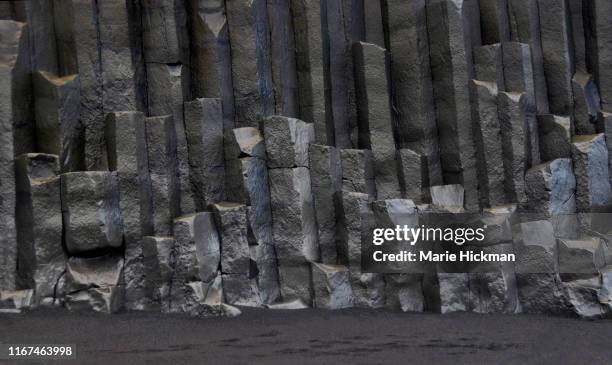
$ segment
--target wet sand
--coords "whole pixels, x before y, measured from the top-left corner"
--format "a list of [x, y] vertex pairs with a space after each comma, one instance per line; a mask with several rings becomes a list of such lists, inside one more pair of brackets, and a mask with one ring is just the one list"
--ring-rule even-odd
[[70, 313], [64, 310], [40, 310], [19, 314], [0, 314], [0, 343], [36, 343], [77, 344], [77, 360], [46, 363], [113, 364], [336, 364], [612, 364], [612, 320], [589, 321], [577, 319], [526, 315], [483, 315], [463, 313], [446, 315], [397, 313], [351, 309], [341, 311], [307, 310], [292, 311], [243, 309], [243, 314], [235, 318], [197, 318], [149, 313], [126, 313], [111, 315], [92, 313]]

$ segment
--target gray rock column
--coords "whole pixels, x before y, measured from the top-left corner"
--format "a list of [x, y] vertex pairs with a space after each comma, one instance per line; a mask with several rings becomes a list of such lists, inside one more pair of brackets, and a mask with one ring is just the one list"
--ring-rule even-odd
[[604, 134], [574, 136], [572, 146], [572, 156], [576, 180], [576, 201], [578, 212], [588, 212], [597, 211], [609, 207], [610, 191], [610, 187], [608, 165], [608, 151], [605, 140]]
[[554, 114], [569, 115], [572, 111], [573, 101], [571, 80], [575, 70], [572, 51], [571, 24], [569, 9], [567, 1], [545, 0], [537, 0], [540, 11], [540, 34], [542, 45], [544, 72], [546, 79], [550, 112]]
[[34, 288], [37, 302], [52, 301], [55, 295], [55, 287], [65, 268], [66, 257], [62, 244], [62, 221], [60, 191], [59, 164], [57, 155], [39, 154], [26, 154], [19, 156], [16, 161], [17, 200], [16, 213], [19, 262], [18, 273], [18, 280], [20, 288]]
[[482, 32], [482, 41], [484, 45], [510, 41], [510, 30], [508, 14], [508, 4], [507, 0], [495, 0], [491, 1], [479, 1], [480, 17]]
[[572, 44], [574, 52], [574, 58], [576, 70], [577, 71], [587, 72], [587, 57], [586, 53], [587, 51], [586, 44], [587, 46], [585, 30], [588, 32], [587, 28], [588, 26], [588, 7], [590, 6], [589, 1], [579, 0], [568, 0], [572, 29]]
[[596, 133], [596, 129], [597, 117], [600, 110], [600, 99], [596, 84], [591, 75], [583, 72], [577, 72], [573, 75], [572, 82], [573, 94], [574, 98], [573, 121], [575, 134], [592, 134]]
[[[270, 58], [270, 37], [266, 4], [265, 0], [239, 0], [225, 2], [231, 51], [231, 65], [235, 107], [235, 127], [256, 127], [259, 119], [263, 116], [274, 114], [274, 92], [272, 86], [272, 80]], [[252, 66], [256, 62], [256, 69]]]
[[175, 240], [171, 237], [161, 237], [145, 236], [141, 242], [143, 257], [143, 263], [146, 281], [145, 282], [145, 295], [154, 306], [159, 306], [163, 313], [169, 311], [171, 282], [174, 271], [175, 251], [174, 253]]
[[313, 125], [297, 119], [278, 116], [273, 116], [266, 118], [263, 122], [263, 130], [266, 143], [267, 161], [269, 168], [274, 168], [309, 167], [309, 162], [308, 152], [310, 143], [314, 141], [315, 134]]
[[592, 71], [596, 80], [601, 98], [602, 106], [602, 110], [609, 110], [612, 103], [612, 82], [608, 65], [612, 57], [612, 50], [609, 43], [612, 42], [612, 25], [609, 20], [612, 13], [612, 3], [604, 0], [592, 0], [587, 3], [588, 13], [586, 18], [588, 19], [587, 54], [587, 65]]
[[149, 115], [153, 116], [172, 115], [176, 134], [177, 162], [177, 167], [179, 175], [180, 195], [180, 214], [194, 213], [196, 209], [190, 177], [187, 140], [184, 120], [183, 105], [184, 101], [190, 99], [187, 66], [170, 64], [147, 63], [147, 84], [149, 107]]
[[33, 74], [33, 82], [35, 103], [37, 151], [45, 153], [60, 155], [61, 172], [84, 170], [85, 166], [83, 141], [84, 137], [83, 128], [79, 120], [80, 110], [80, 84], [78, 75], [71, 75], [60, 77], [44, 71], [40, 71]]
[[530, 213], [543, 213], [545, 217], [550, 217], [554, 215], [571, 214], [575, 213], [576, 205], [575, 195], [576, 193], [576, 179], [573, 172], [572, 161], [568, 158], [560, 158], [534, 167], [528, 170], [525, 177], [528, 207]]
[[538, 131], [538, 125], [536, 116], [537, 108], [536, 93], [534, 83], [534, 76], [532, 62], [532, 55], [528, 44], [512, 42], [507, 42], [502, 45], [503, 57], [503, 67], [505, 91], [510, 92], [524, 92], [527, 106], [526, 112], [528, 131], [529, 165], [532, 166], [539, 164], [541, 159], [539, 150]]
[[196, 210], [203, 211], [207, 209], [208, 205], [225, 200], [225, 177], [223, 137], [223, 127], [222, 108], [220, 99], [212, 99], [204, 98], [184, 103], [185, 117], [185, 125], [189, 155], [189, 162], [191, 182], [194, 194]]
[[571, 122], [570, 117], [558, 116], [550, 114], [545, 114], [537, 116], [538, 124], [540, 151], [541, 158], [544, 163], [559, 158], [565, 158], [570, 157], [571, 149]]
[[172, 231], [172, 220], [179, 215], [179, 188], [176, 157], [176, 136], [174, 128], [174, 123], [171, 116], [162, 116], [145, 118], [146, 139], [149, 170], [151, 182], [153, 209], [153, 230], [156, 235], [170, 235]]
[[369, 195], [371, 200], [374, 200], [376, 196], [376, 191], [371, 150], [360, 150], [346, 149], [340, 151], [342, 178], [342, 191], [365, 193]]
[[61, 185], [63, 224], [65, 233], [65, 245], [69, 253], [76, 255], [99, 251], [109, 250], [123, 246], [122, 222], [119, 204], [119, 192], [116, 172], [88, 171], [66, 173], [61, 175]]
[[174, 251], [175, 262], [170, 291], [170, 299], [169, 311], [174, 312], [181, 312], [188, 309], [189, 287], [189, 282], [201, 282], [207, 287], [212, 286], [217, 276], [221, 256], [219, 236], [215, 227], [213, 213], [205, 212], [180, 217], [174, 221], [174, 237], [176, 241]]
[[472, 48], [479, 46], [480, 33], [474, 34], [474, 30], [470, 25], [473, 20], [473, 5], [471, 1], [443, 1], [432, 1], [427, 8], [428, 29], [430, 42], [430, 57], [439, 135], [441, 162], [445, 184], [462, 184], [466, 192], [466, 209], [476, 209], [478, 205], [476, 159], [473, 140], [469, 94], [469, 81], [474, 76]]
[[349, 279], [350, 275], [347, 267], [339, 265], [333, 265], [317, 263], [311, 264], [312, 272], [312, 278], [314, 294], [314, 307], [329, 309], [338, 309], [353, 307], [353, 296]]
[[529, 44], [532, 58], [535, 95], [537, 112], [540, 114], [545, 113], [549, 113], [549, 107], [548, 94], [543, 60], [542, 41], [540, 35], [540, 20], [538, 4], [537, 0], [508, 0], [511, 33], [513, 41]]
[[146, 63], [171, 64], [179, 63], [185, 65], [189, 65], [189, 35], [187, 25], [187, 14], [185, 6], [185, 2], [176, 0], [145, 0], [141, 2], [142, 18], [142, 32], [144, 55]]
[[496, 83], [499, 90], [505, 90], [504, 77], [504, 71], [502, 46], [499, 42], [495, 44], [490, 44], [475, 48], [473, 52], [474, 58], [475, 79], [488, 82]]
[[14, 150], [14, 157], [21, 154], [35, 151], [35, 126], [31, 90], [31, 72], [29, 40], [29, 28], [28, 24], [7, 20], [0, 20], [0, 33], [7, 35], [0, 40], [0, 47], [5, 50], [0, 58], [1, 72], [1, 81], [0, 86], [3, 109], [1, 113], [7, 122], [11, 124], [12, 132], [8, 137], [12, 138], [11, 146]]
[[189, 0], [190, 42], [191, 47], [190, 54], [191, 58], [190, 65], [192, 81], [191, 85], [193, 96], [197, 98], [221, 98], [223, 107], [223, 118], [225, 128], [234, 128], [234, 100], [231, 67], [231, 55], [227, 22], [224, 3], [218, 0]]
[[428, 168], [428, 161], [427, 157], [409, 149], [400, 149], [398, 151], [400, 184], [403, 194], [406, 199], [410, 199], [419, 204], [429, 200], [429, 188], [430, 184]]
[[[389, 49], [391, 53], [394, 94], [394, 107], [396, 111], [396, 122], [398, 126], [399, 145], [426, 156], [428, 165], [429, 179], [434, 185], [442, 183], [442, 175], [438, 144], [438, 133], [433, 98], [433, 88], [431, 79], [428, 38], [426, 23], [426, 15], [425, 0], [409, 1], [393, 0], [386, 3], [388, 17], [389, 39]], [[384, 43], [369, 42], [384, 47]], [[369, 19], [372, 14], [366, 13], [365, 18]]]
[[225, 274], [237, 274], [248, 275], [250, 262], [249, 245], [247, 238], [247, 222], [246, 207], [242, 204], [226, 202], [222, 202], [213, 205], [215, 223], [218, 229], [221, 247], [221, 271]]
[[484, 82], [472, 80], [471, 85], [473, 95], [472, 100], [472, 104], [474, 116], [474, 136], [478, 158], [479, 182], [479, 193], [482, 206], [497, 206], [505, 203], [504, 177], [501, 134], [497, 103], [497, 98], [498, 92], [496, 83]]
[[25, 21], [29, 26], [31, 65], [32, 70], [47, 71], [56, 74], [58, 73], [57, 49], [55, 35], [53, 8], [53, 1], [37, 0], [32, 1], [24, 1], [23, 5], [26, 17]]
[[335, 204], [336, 194], [341, 190], [341, 168], [339, 151], [333, 147], [311, 144], [309, 152], [310, 162], [310, 170], [311, 186], [318, 229], [319, 245], [321, 256], [321, 262], [325, 264], [337, 264], [336, 224], [336, 211]]
[[325, 4], [318, 0], [291, 0], [291, 9], [295, 36], [296, 58], [299, 104], [299, 114], [301, 119], [308, 123], [314, 123], [316, 142], [323, 145], [333, 145], [333, 130], [326, 118], [331, 118], [331, 110], [325, 111], [329, 106], [326, 101], [326, 88], [324, 50], [327, 35], [322, 32], [323, 27], [326, 23], [326, 9]]
[[111, 171], [117, 171], [120, 205], [123, 222], [124, 235], [127, 248], [135, 247], [142, 237], [152, 235], [154, 231], [153, 224], [153, 207], [151, 181], [150, 177], [144, 116], [139, 112], [118, 112], [108, 114], [106, 120], [106, 131], [107, 153], [109, 160], [108, 164]]
[[605, 137], [606, 146], [608, 151], [608, 163], [610, 175], [610, 181], [612, 187], [612, 159], [610, 159], [610, 155], [612, 155], [612, 114], [605, 112], [598, 112], [598, 118], [597, 133], [603, 133]]
[[15, 290], [17, 251], [17, 242], [15, 232], [15, 178], [14, 157], [21, 147], [13, 145], [17, 135], [16, 131], [20, 117], [20, 98], [19, 85], [20, 75], [18, 62], [22, 62], [20, 53], [25, 51], [24, 44], [27, 34], [24, 24], [6, 20], [0, 20], [0, 31], [7, 36], [1, 42], [5, 50], [0, 58], [0, 110], [0, 161], [0, 180], [3, 186], [0, 196], [0, 230], [5, 233], [0, 239], [0, 290]]
[[525, 204], [525, 191], [524, 176], [525, 172], [528, 167], [528, 129], [527, 125], [525, 93], [511, 93], [501, 92], [498, 98], [498, 108], [500, 123], [502, 142], [503, 166], [504, 166], [506, 199], [511, 202]]
[[394, 124], [392, 119], [388, 79], [388, 58], [385, 50], [375, 45], [361, 42], [354, 46], [356, 78], [359, 112], [360, 145], [372, 150], [374, 171], [378, 199], [396, 198], [401, 196], [397, 167]]

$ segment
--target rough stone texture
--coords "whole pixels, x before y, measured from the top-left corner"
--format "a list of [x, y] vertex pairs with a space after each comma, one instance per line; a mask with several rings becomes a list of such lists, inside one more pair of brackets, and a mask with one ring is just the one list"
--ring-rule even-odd
[[589, 20], [585, 21], [588, 13], [589, 1], [579, 0], [568, 0], [572, 29], [572, 36], [574, 55], [574, 59], [576, 70], [586, 72], [587, 68], [587, 56], [585, 27], [586, 28]]
[[502, 140], [502, 146], [503, 162], [505, 174], [505, 185], [506, 197], [508, 201], [516, 202], [524, 205], [525, 199], [524, 173], [528, 167], [528, 130], [526, 112], [526, 104], [525, 93], [509, 93], [501, 92], [498, 98], [498, 107]]
[[[427, 33], [425, 0], [420, 0], [407, 2], [400, 0], [386, 1], [386, 9], [389, 34], [389, 50], [392, 55], [392, 68], [394, 91], [394, 106], [400, 146], [410, 149], [425, 156], [428, 166], [429, 180], [435, 185], [442, 183], [442, 176], [438, 144], [438, 133], [433, 102], [433, 89], [430, 70], [428, 34]], [[372, 13], [366, 13], [366, 21], [372, 17]], [[384, 47], [384, 43], [368, 42]], [[365, 1], [365, 5], [373, 1]]]
[[557, 249], [558, 271], [565, 282], [573, 279], [588, 278], [598, 275], [600, 270], [606, 265], [605, 251], [607, 244], [597, 237], [585, 237], [580, 239], [557, 239]]
[[210, 204], [225, 200], [225, 175], [223, 145], [223, 123], [221, 107], [221, 100], [204, 98], [184, 103], [185, 113], [185, 125], [189, 155], [190, 176], [195, 200], [196, 211], [202, 211]]
[[108, 114], [106, 120], [106, 136], [108, 163], [110, 170], [117, 171], [121, 213], [123, 222], [123, 230], [126, 246], [134, 246], [144, 236], [154, 234], [152, 196], [144, 117], [141, 112], [117, 112]]
[[192, 213], [196, 210], [190, 176], [188, 156], [188, 149], [183, 110], [183, 101], [190, 99], [187, 67], [182, 65], [170, 64], [147, 63], [147, 72], [148, 110], [150, 116], [172, 115], [176, 137], [176, 145], [177, 167], [179, 175], [180, 201], [180, 214]]
[[190, 42], [190, 67], [192, 79], [191, 89], [195, 98], [222, 98], [223, 119], [225, 128], [234, 128], [234, 100], [231, 69], [231, 55], [227, 22], [224, 3], [219, 0], [189, 0]]
[[587, 32], [587, 46], [588, 53], [586, 62], [592, 71], [596, 80], [601, 98], [602, 110], [609, 111], [612, 104], [612, 83], [610, 77], [610, 71], [608, 65], [612, 57], [612, 26], [609, 21], [610, 15], [612, 12], [612, 3], [604, 0], [593, 0], [587, 2], [588, 16], [586, 17], [588, 21]]
[[350, 148], [356, 146], [358, 137], [355, 93], [353, 63], [351, 55], [351, 48], [350, 35], [347, 31], [346, 26], [350, 21], [350, 14], [343, 9], [343, 0], [326, 0], [322, 2], [326, 7], [325, 11], [327, 32], [326, 42], [328, 42], [327, 53], [324, 57], [329, 62], [325, 77], [328, 88], [328, 100], [330, 113], [326, 114], [327, 123], [332, 124], [328, 127], [333, 133], [333, 145], [339, 148]]
[[538, 4], [537, 0], [508, 0], [510, 24], [511, 32], [513, 41], [529, 44], [531, 52], [533, 69], [533, 75], [537, 112], [540, 114], [545, 113], [549, 113], [549, 107], [548, 94], [544, 66], [542, 44], [540, 33], [540, 18]]
[[119, 204], [119, 192], [116, 172], [87, 171], [66, 173], [61, 175], [61, 199], [66, 249], [73, 255], [77, 255], [120, 247], [123, 242], [121, 214]]
[[550, 114], [546, 114], [542, 115], [538, 115], [538, 128], [540, 148], [540, 153], [542, 161], [545, 162], [560, 158], [568, 158], [571, 154], [571, 119], [568, 117], [558, 116]]
[[314, 294], [314, 307], [329, 309], [337, 309], [353, 307], [353, 297], [349, 278], [350, 276], [348, 268], [344, 266], [318, 263], [311, 264], [312, 272], [312, 278]]
[[608, 162], [610, 177], [610, 182], [612, 187], [612, 159], [609, 158], [612, 154], [612, 114], [605, 112], [598, 113], [598, 118], [597, 133], [603, 133], [605, 137], [605, 140], [608, 152]]
[[473, 53], [474, 60], [475, 78], [480, 81], [484, 81], [494, 83], [496, 83], [499, 90], [505, 90], [504, 77], [504, 67], [502, 53], [502, 45], [498, 43], [496, 44], [491, 44], [482, 46], [474, 49]]
[[574, 99], [573, 119], [575, 134], [594, 134], [596, 130], [597, 117], [600, 110], [600, 99], [597, 87], [591, 75], [583, 72], [576, 72], [572, 79], [572, 84]]
[[492, 1], [485, 1], [479, 2], [480, 6], [480, 16], [482, 32], [482, 40], [483, 44], [490, 44], [510, 41], [510, 30], [508, 14], [508, 0], [494, 0]]
[[66, 257], [62, 245], [62, 222], [60, 192], [60, 180], [58, 176], [59, 165], [57, 156], [45, 154], [27, 154], [19, 156], [16, 160], [17, 201], [16, 210], [18, 249], [18, 285], [22, 288], [34, 288], [37, 303], [47, 298], [54, 298], [56, 285], [65, 268]]
[[542, 48], [544, 71], [546, 79], [550, 112], [554, 114], [569, 115], [572, 111], [573, 101], [571, 80], [575, 70], [573, 57], [570, 14], [567, 1], [545, 0], [537, 0], [540, 11], [540, 33]]
[[394, 126], [390, 106], [388, 76], [388, 57], [385, 49], [372, 44], [360, 42], [356, 44], [354, 48], [359, 116], [359, 145], [372, 150], [374, 172], [378, 199], [397, 198], [401, 195], [398, 176], [394, 137]]
[[514, 251], [516, 255], [515, 268], [516, 272], [519, 300], [521, 304], [522, 311], [528, 313], [549, 313], [566, 314], [570, 311], [567, 296], [558, 277], [555, 272], [557, 266], [555, 257], [556, 245], [552, 224], [548, 221], [532, 221], [534, 222], [521, 223], [514, 228]]
[[142, 14], [143, 49], [144, 49], [145, 62], [163, 64], [175, 63], [189, 64], [189, 42], [187, 24], [187, 16], [184, 2], [176, 0], [145, 0], [141, 2]]
[[311, 0], [291, 0], [291, 9], [294, 29], [299, 102], [299, 114], [301, 119], [308, 123], [314, 123], [317, 144], [329, 145], [333, 144], [333, 131], [327, 121], [327, 107], [325, 90], [327, 86], [325, 78], [324, 41], [325, 37], [322, 33], [323, 27], [327, 22], [321, 18], [327, 13], [321, 1]]
[[469, 277], [467, 273], [437, 273], [439, 289], [440, 313], [444, 314], [447, 313], [467, 311], [470, 307], [469, 286]]
[[309, 148], [311, 189], [314, 201], [314, 206], [317, 224], [321, 262], [325, 264], [337, 264], [337, 252], [336, 233], [337, 219], [335, 205], [336, 194], [341, 190], [341, 173], [340, 156], [338, 150], [333, 147], [311, 144]]
[[61, 289], [65, 295], [64, 300], [68, 309], [73, 310], [91, 310], [108, 313], [113, 313], [119, 311], [123, 306], [124, 289], [121, 283], [124, 261], [122, 257], [117, 255], [108, 255], [92, 258], [79, 258], [73, 257], [68, 260], [66, 267], [66, 271], [64, 284]]
[[262, 134], [257, 128], [249, 127], [245, 127], [243, 128], [237, 128], [229, 130], [226, 130], [226, 134], [224, 137], [224, 144], [226, 159], [233, 159], [245, 157], [256, 157], [262, 159], [266, 159], [266, 146]]
[[503, 53], [503, 66], [505, 91], [512, 92], [525, 93], [526, 112], [528, 132], [528, 142], [529, 158], [528, 162], [531, 167], [540, 163], [540, 156], [538, 136], [537, 105], [532, 59], [532, 55], [529, 44], [512, 42], [503, 43], [502, 49]]
[[313, 292], [311, 276], [312, 276], [310, 264], [283, 265], [281, 261], [278, 267], [281, 297], [284, 302], [290, 302], [296, 300], [298, 300], [308, 306], [312, 305], [314, 293]]
[[374, 180], [374, 174], [372, 160], [372, 154], [370, 150], [362, 150], [344, 149], [340, 151], [342, 178], [342, 191], [353, 192], [366, 193], [373, 201], [376, 195], [376, 188]]
[[311, 261], [315, 262], [319, 260], [319, 252], [316, 220], [311, 192], [310, 176], [309, 169], [302, 167], [290, 169], [286, 168], [278, 169], [272, 169], [268, 170], [273, 224], [273, 237], [279, 261], [279, 266], [301, 264]]
[[147, 273], [144, 261], [144, 250], [142, 246], [142, 241], [138, 244], [126, 248], [124, 255], [123, 286], [124, 284], [124, 307], [128, 310], [145, 310], [155, 308], [151, 299], [147, 294]]
[[484, 82], [473, 80], [470, 85], [473, 95], [472, 100], [472, 104], [474, 116], [474, 137], [478, 159], [479, 191], [481, 206], [496, 206], [505, 203], [504, 180], [504, 169], [502, 153], [502, 145], [497, 103], [498, 88], [496, 84], [488, 82]]
[[31, 69], [36, 70], [47, 71], [56, 74], [58, 73], [57, 46], [56, 45], [53, 9], [53, 1], [39, 0], [22, 1], [26, 18], [25, 20], [29, 26]]
[[59, 77], [44, 71], [40, 71], [33, 74], [33, 91], [35, 102], [37, 151], [45, 153], [60, 155], [61, 172], [84, 170], [84, 160], [83, 129], [79, 121], [80, 107], [80, 87], [78, 75]]
[[297, 119], [279, 116], [273, 116], [266, 118], [263, 122], [263, 130], [266, 143], [267, 161], [269, 168], [280, 168], [309, 167], [309, 155], [308, 157], [309, 143], [314, 142], [314, 130], [313, 125]]
[[477, 178], [476, 160], [473, 140], [469, 93], [469, 81], [474, 75], [471, 49], [480, 45], [480, 32], [471, 27], [473, 2], [467, 0], [457, 1], [433, 1], [427, 8], [427, 24], [429, 33], [432, 76], [439, 136], [441, 163], [445, 184], [463, 184], [466, 192], [466, 208], [470, 210], [478, 208]]
[[[260, 117], [273, 114], [274, 98], [271, 73], [269, 35], [266, 2], [262, 0], [240, 0], [225, 2], [231, 52], [231, 65], [235, 107], [235, 127], [257, 126]], [[255, 73], [253, 66], [254, 61], [257, 65]]]
[[608, 150], [605, 141], [604, 134], [575, 136], [572, 145], [572, 156], [576, 178], [576, 201], [578, 212], [600, 211], [598, 210], [608, 208], [610, 196], [610, 187], [608, 165]]
[[165, 312], [169, 311], [171, 282], [174, 271], [175, 262], [175, 240], [171, 237], [161, 237], [145, 236], [141, 242], [142, 249], [144, 270], [146, 279], [145, 284], [145, 295], [152, 305], [159, 306], [162, 311]]
[[571, 214], [575, 212], [576, 208], [576, 179], [573, 172], [572, 161], [568, 158], [560, 158], [534, 167], [527, 171], [525, 178], [527, 201], [527, 205], [530, 213], [544, 213], [545, 217], [549, 217], [554, 215]]
[[220, 275], [217, 275], [221, 257], [220, 242], [215, 225], [212, 213], [202, 212], [177, 218], [174, 222], [174, 237], [176, 241], [174, 248], [174, 270], [170, 287], [169, 310], [173, 312], [179, 312], [188, 311], [190, 293], [189, 282], [200, 282], [207, 287], [213, 285], [216, 280], [220, 280]]
[[212, 205], [214, 213], [215, 221], [219, 233], [221, 244], [221, 271], [225, 274], [239, 274], [244, 276], [249, 273], [250, 257], [247, 235], [247, 221], [246, 206], [235, 203], [223, 202]]
[[153, 230], [156, 235], [169, 235], [172, 231], [172, 220], [179, 215], [180, 208], [179, 203], [179, 185], [176, 158], [176, 135], [172, 116], [162, 116], [145, 118], [145, 125], [149, 172], [151, 183], [153, 210]]
[[404, 198], [411, 199], [417, 204], [419, 204], [429, 200], [429, 186], [430, 184], [428, 168], [428, 161], [427, 157], [409, 149], [398, 149], [399, 174], [400, 184]]
[[224, 299], [227, 304], [234, 305], [252, 307], [262, 307], [262, 302], [259, 293], [256, 280], [250, 279], [247, 275], [241, 274], [223, 274], [222, 279]]
[[457, 207], [462, 208], [464, 205], [465, 193], [463, 187], [460, 185], [446, 185], [442, 186], [432, 186], [430, 189], [432, 203], [434, 206], [445, 207]]

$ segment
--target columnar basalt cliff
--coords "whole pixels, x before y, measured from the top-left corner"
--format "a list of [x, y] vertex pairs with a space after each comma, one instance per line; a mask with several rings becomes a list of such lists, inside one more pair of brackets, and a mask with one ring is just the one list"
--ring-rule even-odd
[[[612, 198], [612, 42], [612, 7], [607, 0], [99, 0], [28, 0], [3, 2], [0, 8], [0, 310], [61, 306], [107, 312], [138, 310], [197, 315], [238, 315], [240, 306], [275, 308], [368, 308], [384, 310], [498, 313], [552, 313], [604, 318], [612, 314]], [[459, 272], [434, 264], [401, 273], [385, 273], [362, 266], [375, 227], [457, 224], [473, 213], [488, 234], [478, 248], [486, 253], [514, 253], [518, 260], [511, 264], [465, 264]]]

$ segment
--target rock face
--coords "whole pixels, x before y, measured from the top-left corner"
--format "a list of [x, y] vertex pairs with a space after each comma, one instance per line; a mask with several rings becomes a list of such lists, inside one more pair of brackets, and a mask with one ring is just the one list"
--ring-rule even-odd
[[349, 272], [346, 267], [337, 265], [331, 265], [315, 263], [312, 267], [313, 272], [312, 277], [315, 300], [314, 301], [314, 306], [319, 308], [334, 309], [338, 309], [352, 307], [353, 300], [349, 278]]
[[142, 249], [144, 272], [146, 278], [144, 292], [144, 298], [148, 300], [154, 306], [158, 306], [161, 310], [165, 312], [169, 311], [171, 282], [173, 276], [175, 264], [175, 240], [171, 237], [158, 237], [148, 236], [143, 238], [141, 243]]
[[387, 76], [388, 72], [388, 56], [384, 49], [375, 45], [361, 42], [355, 45], [355, 59], [357, 91], [359, 110], [360, 137], [359, 135], [360, 144], [372, 150], [376, 186], [378, 199], [399, 198], [400, 193], [394, 137], [394, 127], [390, 107], [389, 88]]
[[314, 129], [312, 125], [297, 119], [278, 116], [272, 116], [264, 120], [263, 125], [264, 136], [266, 141], [267, 162], [269, 168], [280, 168], [309, 167], [309, 158], [308, 154], [310, 142], [314, 141]]
[[543, 162], [547, 162], [559, 158], [569, 158], [571, 153], [571, 121], [569, 117], [558, 116], [550, 114], [545, 114], [543, 115], [538, 115], [538, 126], [541, 157]]
[[117, 172], [103, 172], [90, 171], [86, 172], [74, 172], [61, 174], [61, 200], [66, 248], [69, 253], [76, 255], [122, 247], [122, 222], [119, 204], [119, 194], [117, 178]]
[[576, 195], [577, 209], [582, 212], [596, 211], [609, 205], [610, 193], [610, 187], [609, 180], [605, 177], [609, 176], [607, 160], [608, 160], [608, 153], [603, 134], [579, 136], [574, 137], [572, 147], [572, 154], [577, 182]]
[[539, 212], [544, 213], [546, 217], [554, 215], [571, 214], [575, 212], [576, 208], [576, 179], [573, 171], [571, 159], [563, 158], [565, 159], [557, 159], [547, 163], [539, 165], [528, 170], [525, 177], [527, 198], [529, 210], [534, 213]]
[[18, 281], [20, 288], [33, 288], [38, 302], [53, 300], [55, 296], [55, 287], [65, 268], [66, 256], [62, 247], [62, 216], [58, 157], [54, 155], [42, 154], [26, 154], [18, 157], [16, 161], [17, 202], [18, 262]]
[[79, 122], [80, 104], [80, 84], [78, 75], [71, 75], [59, 77], [44, 71], [40, 71], [33, 74], [33, 80], [36, 120], [36, 133], [37, 145], [39, 152], [60, 155], [61, 170], [64, 172], [75, 171], [84, 169], [83, 129]]

